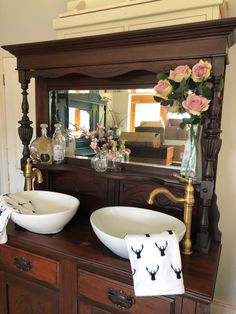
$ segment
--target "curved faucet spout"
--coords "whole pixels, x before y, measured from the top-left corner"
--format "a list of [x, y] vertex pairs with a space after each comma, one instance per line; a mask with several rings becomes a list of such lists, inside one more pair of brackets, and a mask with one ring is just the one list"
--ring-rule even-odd
[[33, 170], [33, 177], [36, 178], [38, 183], [42, 183], [43, 182], [43, 178], [42, 173], [40, 170], [40, 169], [37, 168]]
[[183, 198], [177, 197], [173, 194], [166, 188], [162, 187], [157, 187], [159, 188], [154, 189], [151, 193], [147, 201], [149, 205], [152, 205], [154, 202], [154, 198], [158, 195], [162, 194], [164, 195], [170, 200], [175, 203], [181, 203], [185, 202], [185, 199]]
[[186, 230], [184, 238], [182, 241], [182, 253], [183, 253], [188, 255], [192, 253], [191, 231], [192, 217], [192, 210], [194, 203], [194, 190], [191, 179], [186, 179], [184, 180], [188, 183], [185, 187], [185, 191], [184, 198], [180, 197], [177, 197], [168, 190], [167, 188], [163, 187], [159, 187], [155, 189], [151, 192], [149, 197], [147, 201], [150, 206], [154, 203], [154, 198], [158, 195], [162, 194], [166, 196], [168, 199], [175, 203], [184, 203], [184, 209], [183, 220], [185, 224], [186, 228]]
[[39, 168], [33, 169], [32, 168], [32, 162], [30, 158], [28, 158], [25, 166], [25, 170], [24, 174], [25, 178], [25, 183], [24, 190], [29, 191], [31, 191], [33, 186], [33, 180], [36, 179], [38, 183], [42, 183], [43, 182], [43, 178], [42, 173]]

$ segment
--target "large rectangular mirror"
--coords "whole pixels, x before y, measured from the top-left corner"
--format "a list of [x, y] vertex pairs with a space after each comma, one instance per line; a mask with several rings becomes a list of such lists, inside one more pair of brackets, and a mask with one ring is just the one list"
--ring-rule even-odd
[[130, 149], [130, 162], [137, 162], [162, 165], [180, 165], [187, 135], [185, 130], [179, 127], [182, 117], [180, 114], [167, 112], [165, 108], [155, 101], [153, 97], [154, 93], [153, 89], [146, 88], [144, 89], [74, 90], [51, 90], [49, 96], [49, 115], [52, 130], [55, 123], [60, 122], [64, 131], [69, 130], [75, 136], [76, 142], [76, 147], [75, 156], [91, 157], [96, 153], [90, 146], [92, 138], [96, 137], [99, 141], [99, 145], [103, 146], [109, 149], [111, 144], [111, 139], [117, 142], [118, 146], [123, 142], [126, 148]]

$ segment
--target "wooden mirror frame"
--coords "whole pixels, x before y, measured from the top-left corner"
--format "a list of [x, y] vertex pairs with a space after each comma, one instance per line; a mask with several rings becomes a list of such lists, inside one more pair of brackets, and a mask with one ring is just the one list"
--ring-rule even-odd
[[[39, 134], [39, 123], [48, 120], [48, 98], [49, 90], [58, 89], [77, 89], [123, 88], [152, 87], [155, 83], [156, 74], [175, 67], [181, 64], [192, 66], [202, 58], [212, 63], [213, 88], [213, 97], [209, 111], [209, 119], [204, 126], [202, 142], [203, 156], [202, 166], [203, 172], [203, 183], [199, 190], [202, 201], [202, 214], [200, 232], [203, 236], [208, 233], [208, 219], [210, 214], [215, 222], [214, 238], [219, 241], [221, 236], [218, 230], [219, 213], [214, 200], [214, 190], [217, 168], [217, 160], [221, 145], [221, 119], [223, 96], [223, 91], [219, 90], [218, 83], [225, 75], [225, 66], [227, 62], [227, 49], [235, 43], [235, 34], [236, 18], [225, 19], [181, 25], [104, 35], [26, 44], [12, 45], [2, 47], [17, 57], [17, 68], [23, 96], [22, 107], [23, 116], [20, 122], [19, 133], [24, 149], [21, 164], [23, 170], [26, 160], [29, 156], [29, 146], [33, 132], [28, 115], [29, 107], [27, 96], [27, 91], [31, 78], [36, 78], [36, 110], [37, 134]], [[149, 170], [140, 166], [133, 169], [137, 171], [149, 172], [153, 175], [172, 175], [173, 169], [159, 167]]]

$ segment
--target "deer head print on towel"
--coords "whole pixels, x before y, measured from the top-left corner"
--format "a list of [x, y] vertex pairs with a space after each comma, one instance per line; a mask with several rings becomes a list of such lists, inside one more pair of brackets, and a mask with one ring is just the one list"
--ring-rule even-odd
[[176, 276], [177, 279], [181, 279], [181, 275], [182, 271], [180, 268], [174, 268], [172, 264], [171, 263], [171, 267], [174, 272], [175, 272]]
[[165, 245], [161, 246], [159, 246], [155, 241], [155, 246], [157, 247], [161, 254], [161, 256], [165, 256], [165, 250], [167, 249], [168, 243], [169, 242], [165, 241]]
[[159, 265], [158, 264], [156, 270], [149, 270], [147, 266], [146, 269], [147, 271], [151, 277], [152, 282], [153, 281], [156, 280], [156, 275], [159, 269]]
[[131, 249], [136, 255], [138, 260], [139, 259], [141, 258], [141, 253], [143, 250], [144, 246], [142, 243], [141, 248], [142, 249], [138, 249], [134, 250], [132, 246]]

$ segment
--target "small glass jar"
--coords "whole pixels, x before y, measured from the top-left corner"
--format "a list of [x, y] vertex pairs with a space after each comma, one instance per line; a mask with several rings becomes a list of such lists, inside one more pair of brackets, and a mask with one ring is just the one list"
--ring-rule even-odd
[[109, 150], [107, 154], [108, 164], [108, 171], [115, 172], [120, 172], [122, 167], [122, 157], [118, 151], [111, 151]]
[[108, 161], [106, 153], [102, 152], [98, 152], [95, 156], [91, 158], [91, 167], [96, 170], [94, 171], [101, 172], [105, 172], [107, 169], [108, 165]]

